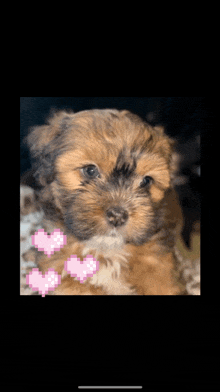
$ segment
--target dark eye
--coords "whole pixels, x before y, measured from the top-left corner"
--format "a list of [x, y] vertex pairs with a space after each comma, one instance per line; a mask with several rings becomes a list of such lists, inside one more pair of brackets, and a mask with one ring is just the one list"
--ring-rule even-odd
[[94, 165], [89, 165], [85, 167], [81, 170], [83, 170], [83, 174], [87, 177], [90, 178], [94, 178], [98, 176], [99, 176], [99, 172], [96, 166]]
[[145, 176], [143, 180], [140, 185], [142, 187], [146, 187], [150, 185], [153, 181], [153, 178], [149, 176]]

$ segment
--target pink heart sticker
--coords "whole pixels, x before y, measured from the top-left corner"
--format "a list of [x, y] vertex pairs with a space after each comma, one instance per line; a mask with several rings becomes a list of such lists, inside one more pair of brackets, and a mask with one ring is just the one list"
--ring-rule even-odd
[[33, 268], [31, 272], [30, 273], [26, 275], [26, 284], [34, 291], [39, 291], [39, 294], [42, 294], [42, 297], [45, 297], [45, 293], [46, 294], [50, 291], [54, 291], [54, 290], [61, 282], [61, 275], [57, 275], [59, 274], [52, 268], [49, 268], [45, 275], [42, 275], [42, 272], [37, 269], [39, 268]]
[[60, 251], [61, 247], [62, 249], [65, 244], [66, 246], [67, 240], [66, 235], [63, 234], [60, 230], [61, 229], [55, 229], [49, 236], [46, 231], [44, 233], [44, 229], [40, 229], [33, 235], [32, 236], [32, 245], [34, 245], [38, 250], [39, 251], [44, 251], [44, 255], [45, 253], [49, 258], [53, 253], [54, 255], [54, 251]]
[[76, 277], [82, 284], [87, 278], [88, 277], [92, 277], [99, 269], [99, 261], [97, 261], [92, 255], [88, 255], [82, 261], [75, 255], [71, 255], [64, 264], [64, 270], [68, 272], [71, 276], [72, 277]]

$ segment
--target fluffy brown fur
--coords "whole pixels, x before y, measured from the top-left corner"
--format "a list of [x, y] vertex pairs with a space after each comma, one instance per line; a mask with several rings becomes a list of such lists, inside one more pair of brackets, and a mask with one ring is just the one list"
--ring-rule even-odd
[[[38, 251], [38, 264], [43, 273], [49, 268], [54, 268], [62, 277], [61, 283], [52, 294], [71, 295], [112, 295], [179, 295], [182, 289], [175, 279], [174, 272], [175, 261], [174, 250], [175, 239], [181, 227], [181, 214], [172, 185], [172, 141], [164, 134], [162, 129], [152, 127], [128, 111], [106, 110], [90, 110], [76, 113], [58, 112], [49, 119], [47, 125], [34, 128], [28, 136], [28, 143], [35, 160], [36, 178], [42, 187], [38, 196], [45, 213], [45, 229], [49, 232], [58, 227], [67, 235], [67, 244], [50, 258]], [[73, 254], [82, 259], [91, 253], [99, 262], [99, 271], [82, 284], [64, 271], [64, 261]]]

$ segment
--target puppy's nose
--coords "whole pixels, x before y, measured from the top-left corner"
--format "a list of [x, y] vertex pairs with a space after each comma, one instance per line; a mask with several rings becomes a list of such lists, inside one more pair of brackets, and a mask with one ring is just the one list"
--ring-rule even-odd
[[117, 226], [121, 226], [126, 222], [128, 218], [128, 214], [126, 210], [121, 207], [112, 207], [106, 211], [107, 218], [109, 223], [114, 226], [117, 227]]

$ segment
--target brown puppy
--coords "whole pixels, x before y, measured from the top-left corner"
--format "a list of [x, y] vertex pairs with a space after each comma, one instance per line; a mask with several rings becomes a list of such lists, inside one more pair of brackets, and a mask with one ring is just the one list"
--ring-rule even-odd
[[[28, 137], [28, 143], [34, 158], [36, 158], [36, 177], [42, 188], [38, 196], [45, 213], [45, 222], [44, 229], [49, 232], [58, 227], [67, 237], [67, 244], [50, 258], [38, 251], [38, 264], [43, 273], [49, 268], [53, 268], [62, 276], [61, 283], [51, 294], [72, 295], [112, 295], [181, 295], [181, 287], [175, 280], [173, 271], [175, 262], [174, 249], [175, 239], [181, 227], [181, 214], [172, 185], [172, 167], [171, 162], [172, 142], [161, 129], [152, 127], [128, 111], [108, 110], [90, 110], [76, 113], [58, 112], [50, 118], [47, 125], [34, 128]], [[64, 263], [72, 254], [83, 260], [89, 253], [99, 261], [99, 271], [82, 284], [64, 271]]]

